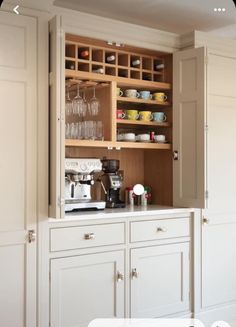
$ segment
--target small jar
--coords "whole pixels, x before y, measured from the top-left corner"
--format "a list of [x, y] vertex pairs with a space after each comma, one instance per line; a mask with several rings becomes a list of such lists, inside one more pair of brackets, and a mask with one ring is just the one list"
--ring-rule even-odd
[[125, 201], [127, 205], [133, 206], [134, 204], [134, 197], [133, 188], [131, 187], [127, 187], [125, 190]]

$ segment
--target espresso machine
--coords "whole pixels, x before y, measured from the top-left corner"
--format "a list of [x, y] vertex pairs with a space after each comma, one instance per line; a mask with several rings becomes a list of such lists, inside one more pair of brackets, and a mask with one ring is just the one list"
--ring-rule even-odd
[[120, 198], [120, 190], [122, 186], [123, 178], [121, 174], [119, 172], [119, 160], [111, 159], [103, 159], [102, 162], [102, 166], [103, 174], [100, 179], [101, 183], [102, 186], [105, 194], [106, 208], [124, 208], [125, 206], [125, 202], [121, 201]]
[[65, 161], [65, 211], [70, 211], [82, 209], [105, 209], [105, 201], [93, 200], [91, 196], [91, 188], [94, 183], [94, 174], [102, 171], [102, 163], [100, 159], [94, 158], [66, 158]]

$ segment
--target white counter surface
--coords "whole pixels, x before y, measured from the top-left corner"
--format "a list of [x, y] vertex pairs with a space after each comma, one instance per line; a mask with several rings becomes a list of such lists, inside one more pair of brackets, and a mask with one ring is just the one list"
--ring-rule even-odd
[[142, 216], [155, 215], [182, 213], [186, 213], [193, 212], [195, 209], [187, 208], [179, 208], [163, 206], [155, 205], [148, 205], [147, 207], [137, 206], [128, 206], [125, 208], [109, 209], [93, 211], [86, 211], [74, 212], [66, 213], [65, 218], [61, 219], [56, 219], [50, 218], [48, 222], [62, 222], [80, 220], [88, 220], [112, 218], [138, 217]]

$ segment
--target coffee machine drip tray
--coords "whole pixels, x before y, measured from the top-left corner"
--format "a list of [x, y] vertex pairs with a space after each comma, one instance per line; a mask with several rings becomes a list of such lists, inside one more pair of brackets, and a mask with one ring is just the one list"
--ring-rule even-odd
[[78, 199], [67, 199], [65, 202], [65, 210], [66, 212], [76, 210], [95, 209], [100, 210], [105, 209], [105, 207], [106, 203], [104, 201], [88, 200], [82, 200], [78, 201]]

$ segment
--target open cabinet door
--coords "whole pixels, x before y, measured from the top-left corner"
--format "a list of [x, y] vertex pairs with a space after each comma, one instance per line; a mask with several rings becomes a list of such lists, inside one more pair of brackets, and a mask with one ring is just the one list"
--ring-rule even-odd
[[56, 16], [50, 22], [49, 26], [50, 56], [49, 60], [50, 60], [49, 70], [50, 74], [50, 83], [49, 97], [50, 101], [49, 106], [49, 117], [50, 127], [49, 140], [50, 144], [49, 148], [50, 166], [50, 185], [49, 196], [50, 194], [49, 203], [49, 216], [53, 218], [64, 218], [64, 169], [65, 147], [65, 118], [64, 111], [65, 93], [64, 64], [64, 41], [65, 39], [60, 24], [60, 18]]
[[199, 208], [205, 208], [205, 128], [206, 124], [205, 117], [205, 105], [206, 95], [205, 89], [206, 81], [205, 48], [196, 48], [188, 50], [174, 53], [173, 60], [173, 133], [173, 186], [173, 202], [175, 206], [179, 206]]

